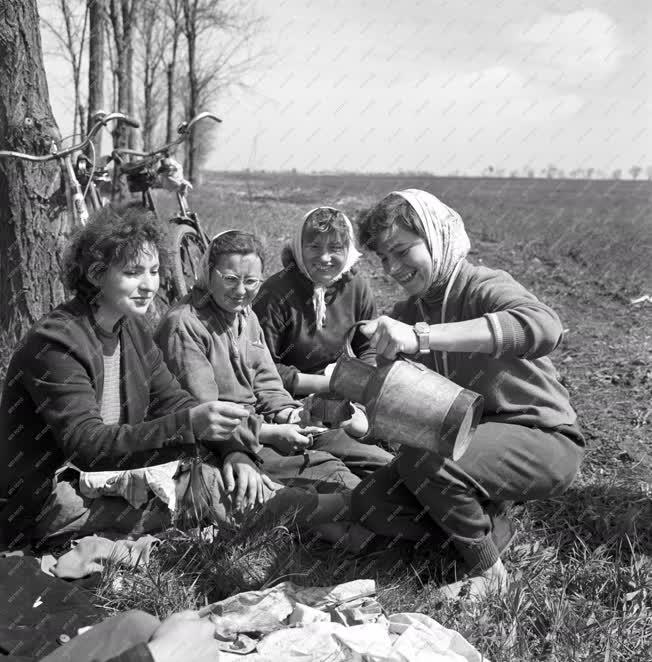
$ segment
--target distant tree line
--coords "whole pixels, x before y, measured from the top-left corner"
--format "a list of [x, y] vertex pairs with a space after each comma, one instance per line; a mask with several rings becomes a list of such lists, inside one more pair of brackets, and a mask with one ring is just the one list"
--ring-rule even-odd
[[[600, 169], [591, 167], [583, 168], [575, 168], [567, 171], [552, 164], [537, 170], [529, 165], [519, 170], [515, 169], [509, 170], [488, 165], [482, 172], [483, 177], [517, 177], [559, 179], [610, 179], [619, 180], [623, 178], [624, 169], [618, 168], [610, 172]], [[625, 172], [634, 180], [638, 180], [644, 170], [640, 165], [633, 165]], [[645, 167], [645, 175], [647, 180], [652, 180], [652, 165]]]

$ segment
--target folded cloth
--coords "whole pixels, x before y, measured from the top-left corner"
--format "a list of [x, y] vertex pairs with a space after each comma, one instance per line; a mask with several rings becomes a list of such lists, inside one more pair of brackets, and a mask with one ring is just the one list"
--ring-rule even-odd
[[102, 496], [121, 496], [132, 506], [137, 509], [143, 506], [149, 499], [149, 492], [152, 492], [165, 503], [173, 513], [177, 508], [175, 478], [181, 462], [177, 460], [169, 463], [130, 470], [120, 471], [80, 472], [79, 485], [81, 494], [88, 498], [96, 498]]
[[89, 536], [72, 542], [72, 549], [60, 557], [54, 566], [50, 568], [50, 574], [60, 578], [73, 579], [84, 577], [95, 572], [101, 572], [103, 568], [103, 560], [134, 568], [137, 564], [148, 565], [152, 547], [160, 542], [159, 538], [149, 535], [145, 535], [136, 540], [119, 540], [115, 541], [96, 536]]

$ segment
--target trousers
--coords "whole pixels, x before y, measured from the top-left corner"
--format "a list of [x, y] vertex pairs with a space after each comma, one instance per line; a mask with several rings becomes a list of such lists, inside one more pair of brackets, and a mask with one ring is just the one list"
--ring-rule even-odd
[[491, 512], [499, 502], [541, 499], [560, 494], [568, 488], [576, 474], [584, 452], [581, 441], [558, 431], [532, 428], [514, 424], [487, 422], [479, 425], [465, 454], [457, 462], [419, 449], [402, 447], [394, 461], [363, 480], [351, 495], [353, 516], [375, 533], [395, 538], [419, 542], [449, 539], [470, 570], [483, 571], [492, 566], [499, 558], [500, 552], [493, 537], [493, 520]]

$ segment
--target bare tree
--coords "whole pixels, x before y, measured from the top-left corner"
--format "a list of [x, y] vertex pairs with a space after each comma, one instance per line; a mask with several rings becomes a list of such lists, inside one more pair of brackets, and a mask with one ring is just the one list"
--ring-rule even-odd
[[[90, 127], [92, 114], [104, 108], [104, 42], [106, 19], [106, 9], [105, 0], [87, 0], [87, 10], [89, 18], [89, 52], [88, 75], [88, 108], [87, 127]], [[99, 134], [95, 140], [95, 148], [97, 153], [99, 152], [101, 138]]]
[[[109, 16], [114, 49], [114, 79], [117, 90], [117, 110], [130, 116], [134, 116], [133, 73], [133, 33], [135, 21], [136, 0], [109, 0]], [[134, 146], [133, 132], [124, 123], [117, 123], [113, 132], [114, 147]]]
[[[61, 189], [61, 171], [56, 162], [32, 164], [12, 159], [0, 159], [0, 311], [0, 328], [14, 341], [21, 337], [36, 320], [62, 300], [64, 293], [57, 276], [60, 269], [60, 257], [69, 227], [65, 196]], [[46, 154], [53, 140], [58, 140], [60, 136], [50, 105], [44, 69], [36, 0], [4, 0], [0, 14], [0, 120], [0, 149]]]
[[171, 27], [170, 34], [170, 50], [166, 65], [167, 85], [167, 90], [166, 97], [167, 101], [166, 118], [166, 143], [172, 140], [174, 117], [175, 80], [178, 54], [178, 48], [180, 39], [182, 32], [182, 0], [166, 0], [166, 10], [167, 18]]
[[157, 120], [164, 106], [163, 88], [161, 84], [160, 76], [165, 64], [165, 55], [170, 41], [171, 33], [180, 31], [178, 27], [172, 25], [165, 13], [160, 11], [160, 3], [156, 0], [140, 0], [136, 14], [136, 27], [140, 36], [140, 47], [137, 53], [139, 63], [141, 67], [143, 101], [141, 117], [142, 123], [142, 137], [143, 147], [146, 151], [151, 148], [153, 136]]
[[61, 48], [58, 54], [62, 55], [70, 64], [72, 71], [74, 99], [73, 133], [80, 135], [85, 135], [85, 114], [82, 102], [81, 85], [81, 76], [82, 60], [88, 20], [88, 13], [85, 3], [78, 0], [56, 0], [55, 6], [58, 11], [58, 19], [51, 20], [46, 18], [41, 18], [41, 22], [48, 31], [52, 33]]
[[641, 166], [635, 165], [629, 169], [629, 171], [633, 179], [636, 180], [640, 174], [642, 170]]
[[612, 174], [612, 179], [616, 180], [620, 180], [622, 176], [622, 170], [620, 169], [615, 169]]
[[[235, 85], [245, 86], [244, 76], [264, 58], [266, 52], [254, 49], [252, 43], [254, 35], [260, 30], [263, 19], [250, 15], [246, 3], [228, 4], [220, 0], [181, 0], [183, 18], [182, 30], [187, 46], [188, 94], [187, 116], [193, 116], [199, 112], [201, 106], [214, 100], [217, 94]], [[197, 160], [195, 135], [191, 135], [187, 144], [186, 175], [191, 181], [197, 177]]]

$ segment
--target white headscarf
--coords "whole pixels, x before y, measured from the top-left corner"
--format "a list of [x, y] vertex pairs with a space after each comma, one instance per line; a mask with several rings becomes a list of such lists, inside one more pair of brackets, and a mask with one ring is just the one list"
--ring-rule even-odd
[[459, 262], [467, 255], [470, 249], [470, 241], [464, 227], [462, 219], [458, 213], [446, 205], [433, 195], [425, 191], [416, 188], [393, 192], [389, 195], [397, 195], [405, 199], [415, 211], [421, 224], [422, 233], [425, 239], [432, 261], [432, 273], [426, 292], [443, 290], [446, 286]]
[[[317, 329], [322, 329], [326, 316], [326, 309], [325, 294], [328, 287], [337, 281], [352, 268], [361, 256], [355, 245], [353, 226], [347, 216], [339, 210], [328, 206], [322, 206], [310, 210], [303, 218], [301, 225], [296, 233], [290, 246], [295, 261], [301, 273], [314, 284], [314, 288], [312, 300], [315, 313]], [[307, 221], [314, 212], [323, 209], [329, 210], [338, 213], [344, 218], [348, 243], [348, 251], [346, 260], [342, 267], [327, 285], [315, 283], [309, 273], [304, 260], [302, 246], [303, 232]]]

